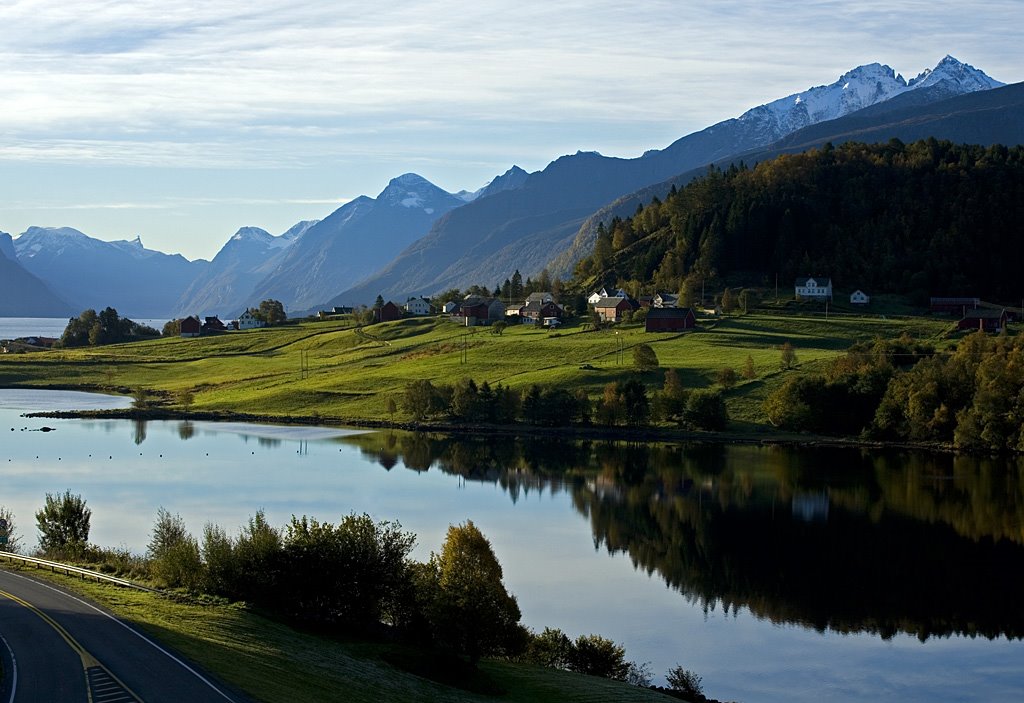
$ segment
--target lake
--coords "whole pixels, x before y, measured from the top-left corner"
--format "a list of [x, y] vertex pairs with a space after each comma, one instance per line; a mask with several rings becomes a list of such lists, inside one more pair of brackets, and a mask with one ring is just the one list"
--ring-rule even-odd
[[1021, 463], [899, 452], [745, 446], [521, 442], [317, 428], [204, 423], [21, 418], [24, 410], [127, 403], [126, 399], [21, 390], [0, 392], [0, 503], [13, 510], [23, 542], [35, 544], [33, 516], [48, 492], [79, 492], [92, 508], [92, 542], [144, 551], [159, 506], [182, 515], [194, 535], [210, 520], [233, 532], [260, 508], [275, 525], [302, 513], [333, 522], [352, 511], [395, 520], [419, 536], [414, 557], [424, 559], [440, 548], [448, 525], [472, 519], [490, 540], [530, 628], [559, 627], [571, 636], [596, 632], [625, 645], [629, 659], [650, 663], [657, 682], [676, 663], [699, 673], [709, 696], [735, 701], [1019, 701], [1024, 699], [1024, 469]]

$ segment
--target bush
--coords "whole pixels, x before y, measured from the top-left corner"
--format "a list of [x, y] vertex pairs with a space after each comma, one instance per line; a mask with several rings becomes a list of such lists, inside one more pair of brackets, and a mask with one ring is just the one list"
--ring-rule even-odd
[[579, 673], [624, 681], [631, 667], [625, 658], [625, 649], [611, 640], [595, 634], [579, 636], [574, 642], [570, 669]]
[[704, 696], [702, 684], [702, 677], [691, 671], [683, 668], [679, 665], [675, 665], [666, 675], [666, 679], [671, 689], [683, 694], [690, 700], [702, 700]]
[[528, 643], [524, 658], [530, 662], [542, 666], [559, 669], [569, 669], [573, 661], [574, 653], [574, 646], [571, 640], [559, 629], [545, 628], [542, 633], [532, 635]]
[[727, 426], [729, 419], [725, 404], [720, 393], [708, 390], [695, 390], [688, 396], [684, 417], [685, 422], [691, 426], [699, 429], [711, 431], [723, 430]]
[[375, 523], [368, 515], [351, 514], [342, 519], [336, 526], [305, 517], [292, 519], [286, 530], [283, 546], [284, 580], [278, 596], [289, 615], [322, 623], [337, 623], [356, 628], [371, 628], [383, 620], [394, 622], [394, 614], [409, 578], [407, 558], [415, 543], [412, 533], [402, 532], [400, 524], [383, 521]]
[[87, 545], [90, 528], [91, 512], [82, 496], [65, 491], [64, 495], [47, 493], [44, 506], [35, 515], [39, 532], [39, 548], [44, 554], [56, 550], [67, 552], [83, 551]]
[[187, 531], [183, 519], [177, 514], [173, 515], [160, 506], [147, 551], [151, 561], [151, 573], [154, 578], [169, 587], [182, 587], [196, 591], [204, 582], [203, 568], [198, 543]]

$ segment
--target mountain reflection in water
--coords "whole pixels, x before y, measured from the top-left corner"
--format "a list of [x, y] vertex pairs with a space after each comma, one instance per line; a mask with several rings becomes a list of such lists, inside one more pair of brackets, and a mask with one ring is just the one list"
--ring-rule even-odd
[[658, 575], [687, 599], [709, 609], [737, 610], [743, 606], [759, 617], [821, 630], [874, 633], [888, 639], [901, 631], [924, 639], [955, 634], [1016, 639], [1024, 636], [1024, 494], [1020, 461], [986, 460], [918, 453], [723, 445], [637, 445], [601, 442], [478, 440], [396, 432], [382, 432], [345, 438], [389, 471], [399, 464], [416, 471], [434, 470], [501, 485], [513, 501], [530, 491], [569, 492], [576, 510], [589, 518], [596, 546], [628, 554], [636, 567]]

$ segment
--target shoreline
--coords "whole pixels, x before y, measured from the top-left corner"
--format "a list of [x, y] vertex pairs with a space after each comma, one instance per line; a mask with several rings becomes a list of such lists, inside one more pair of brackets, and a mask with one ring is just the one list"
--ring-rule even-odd
[[23, 417], [63, 419], [120, 419], [142, 421], [197, 421], [335, 427], [374, 430], [397, 430], [458, 436], [495, 436], [517, 440], [546, 439], [596, 440], [615, 442], [733, 444], [797, 447], [822, 447], [881, 450], [909, 450], [945, 454], [961, 454], [949, 444], [893, 442], [821, 435], [781, 433], [772, 435], [748, 432], [708, 432], [665, 427], [632, 427], [580, 426], [548, 427], [521, 424], [501, 425], [482, 423], [403, 422], [322, 415], [270, 415], [233, 411], [184, 411], [161, 408], [123, 408], [119, 409], [43, 411], [25, 413]]

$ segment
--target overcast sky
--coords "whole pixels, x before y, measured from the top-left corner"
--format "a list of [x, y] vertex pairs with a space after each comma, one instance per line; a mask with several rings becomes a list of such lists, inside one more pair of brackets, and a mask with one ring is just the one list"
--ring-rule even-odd
[[459, 0], [371, 3], [288, 0], [132, 0], [5, 0], [0, 6], [0, 227], [16, 236], [30, 226], [71, 226], [106, 241], [141, 236], [146, 247], [210, 259], [237, 228], [251, 224], [279, 234], [299, 220], [323, 217], [358, 194], [377, 195], [393, 177], [412, 170], [447, 190], [474, 189], [514, 164], [534, 172], [561, 155], [583, 149], [630, 158], [765, 102], [834, 80], [854, 66], [879, 61], [910, 78], [950, 54], [1007, 83], [1024, 80], [1024, 2], [1018, 1], [782, 2], [649, 0], [639, 4], [593, 0], [491, 2]]

